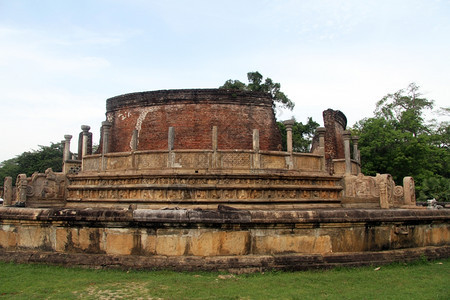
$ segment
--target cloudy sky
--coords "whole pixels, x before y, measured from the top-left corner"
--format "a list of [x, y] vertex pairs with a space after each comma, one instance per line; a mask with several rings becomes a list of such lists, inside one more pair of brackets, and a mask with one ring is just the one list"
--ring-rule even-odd
[[[427, 98], [436, 100], [436, 106], [450, 106], [450, 1], [382, 0], [373, 1], [305, 0], [211, 1], [79, 0], [75, 1], [43, 0], [0, 0], [0, 162], [19, 154], [63, 139], [64, 134], [78, 135], [82, 124], [91, 125], [97, 144], [100, 124], [105, 118], [105, 102], [107, 98], [126, 93], [164, 89], [197, 88], [216, 88], [231, 78], [246, 82], [246, 72], [257, 71], [281, 84], [282, 90], [297, 104], [293, 111], [276, 111], [279, 120], [295, 117], [300, 122], [310, 117], [322, 124], [321, 112], [328, 108], [339, 109], [347, 115], [349, 127], [362, 118], [372, 116], [376, 101], [386, 94], [405, 87], [415, 81]], [[72, 142], [72, 151], [76, 151], [76, 138]]]

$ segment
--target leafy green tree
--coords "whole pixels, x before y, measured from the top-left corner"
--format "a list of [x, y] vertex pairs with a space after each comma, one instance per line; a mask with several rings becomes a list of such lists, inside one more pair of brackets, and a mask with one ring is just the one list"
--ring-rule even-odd
[[450, 178], [446, 178], [441, 176], [434, 176], [427, 178], [423, 181], [421, 190], [417, 199], [421, 201], [425, 201], [428, 199], [435, 199], [438, 201], [450, 201]]
[[[436, 181], [441, 183], [440, 178], [449, 179], [450, 155], [448, 145], [448, 123], [443, 123], [438, 127], [426, 123], [423, 118], [424, 111], [433, 108], [433, 101], [422, 97], [416, 84], [412, 83], [405, 89], [400, 90], [395, 93], [387, 95], [377, 102], [375, 117], [361, 120], [354, 127], [355, 133], [360, 136], [359, 147], [361, 152], [362, 170], [366, 175], [374, 175], [378, 173], [390, 173], [397, 184], [401, 184], [404, 176], [413, 176], [416, 182], [417, 193], [422, 197], [432, 197], [427, 192], [433, 189], [425, 189], [426, 180], [435, 177], [439, 180], [428, 183], [436, 187]], [[448, 185], [442, 185], [442, 189], [448, 188]]]
[[0, 165], [0, 179], [3, 183], [4, 178], [8, 176], [12, 177], [14, 182], [18, 174], [27, 174], [27, 176], [31, 176], [35, 172], [39, 172], [43, 173], [48, 168], [52, 168], [56, 172], [62, 171], [63, 149], [61, 143], [52, 144], [52, 142], [50, 146], [39, 146], [39, 149], [22, 153], [14, 158], [4, 161]]
[[281, 87], [280, 83], [276, 83], [270, 78], [266, 78], [263, 82], [263, 77], [260, 73], [256, 71], [247, 73], [247, 77], [249, 82], [247, 85], [239, 80], [227, 80], [219, 89], [232, 89], [249, 91], [262, 92], [269, 93], [274, 101], [278, 103], [283, 107], [292, 110], [295, 105], [280, 89]]
[[[295, 123], [294, 123], [292, 131], [293, 147], [293, 152], [309, 152], [314, 134], [317, 127], [320, 125], [310, 117], [309, 117], [306, 123], [298, 122], [294, 119]], [[286, 129], [285, 125], [281, 122], [276, 122], [279, 128], [282, 136], [282, 140], [283, 150], [286, 151]]]

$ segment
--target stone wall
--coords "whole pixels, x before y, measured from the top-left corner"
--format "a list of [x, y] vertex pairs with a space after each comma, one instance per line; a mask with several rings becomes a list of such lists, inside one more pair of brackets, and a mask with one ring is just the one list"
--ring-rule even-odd
[[212, 149], [212, 127], [217, 125], [218, 143], [218, 149], [252, 149], [252, 129], [259, 129], [261, 150], [274, 150], [281, 149], [281, 136], [276, 124], [270, 96], [266, 94], [216, 89], [207, 89], [193, 90], [172, 90], [135, 93], [118, 96], [107, 100], [107, 120], [112, 123], [109, 152], [124, 152], [131, 151], [133, 147], [133, 133], [137, 131], [137, 150], [168, 150], [168, 127], [173, 127], [175, 132], [174, 149]]
[[156, 209], [167, 208], [184, 208], [215, 209], [218, 204], [231, 205], [236, 208], [247, 209], [269, 209], [328, 208], [332, 207], [339, 208], [342, 196], [342, 188], [339, 177], [326, 177], [286, 174], [282, 175], [262, 174], [247, 174], [199, 173], [194, 175], [190, 172], [165, 173], [161, 172], [148, 172], [144, 174], [125, 174], [105, 173], [100, 177], [95, 174], [84, 174], [69, 176], [70, 184], [67, 188], [67, 202], [66, 207], [119, 207], [128, 208], [131, 204], [138, 208]]

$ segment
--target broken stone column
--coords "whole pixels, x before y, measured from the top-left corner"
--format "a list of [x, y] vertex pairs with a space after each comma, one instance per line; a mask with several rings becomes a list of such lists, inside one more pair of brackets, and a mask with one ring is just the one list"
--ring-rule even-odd
[[286, 129], [286, 136], [287, 148], [287, 152], [292, 153], [293, 151], [292, 131], [293, 126], [295, 123], [295, 121], [293, 120], [287, 120], [282, 123], [285, 125]]
[[168, 167], [174, 167], [175, 165], [175, 153], [173, 152], [174, 146], [174, 142], [175, 136], [174, 127], [169, 127], [168, 130], [168, 151], [169, 149], [168, 158]]
[[253, 129], [253, 133], [252, 137], [253, 143], [253, 152], [254, 150], [253, 159], [253, 168], [258, 169], [260, 168], [260, 153], [259, 155], [260, 148], [259, 129]]
[[318, 151], [321, 156], [322, 154], [321, 165], [321, 170], [325, 170], [326, 163], [325, 158], [325, 135], [326, 129], [323, 127], [318, 127], [316, 130], [316, 135], [318, 135], [319, 139], [319, 144]]
[[352, 136], [351, 138], [353, 145], [353, 158], [356, 162], [360, 163], [360, 158], [358, 146], [359, 137], [357, 136]]
[[70, 144], [72, 137], [72, 135], [64, 135], [65, 140], [64, 143], [64, 149], [63, 160], [64, 162], [71, 159], [70, 154]]
[[107, 121], [103, 121], [102, 124], [102, 135], [103, 133], [102, 140], [102, 154], [105, 154], [109, 152], [109, 142], [110, 130], [112, 126], [111, 122]]
[[258, 152], [259, 152], [260, 148], [259, 137], [259, 129], [253, 129], [253, 133], [252, 137], [253, 143], [253, 151]]
[[107, 121], [103, 121], [101, 129], [102, 135], [101, 140], [102, 138], [102, 147], [101, 152], [102, 150], [101, 165], [101, 169], [106, 171], [107, 167], [107, 159], [106, 161], [105, 156], [109, 151], [109, 144], [110, 134], [110, 130], [112, 126], [111, 122]]
[[138, 135], [139, 131], [136, 129], [134, 130], [133, 131], [131, 143], [131, 149], [132, 151], [136, 151], [138, 147]]
[[218, 131], [217, 126], [213, 126], [212, 129], [212, 149], [213, 151], [217, 151], [218, 149]]
[[403, 181], [404, 199], [404, 204], [410, 206], [414, 206], [416, 205], [415, 188], [415, 183], [413, 177], [404, 177]]
[[4, 200], [3, 202], [3, 206], [11, 206], [12, 204], [13, 191], [12, 182], [12, 177], [6, 177], [4, 181], [4, 189], [3, 196]]
[[345, 173], [347, 174], [351, 174], [352, 172], [351, 158], [350, 147], [351, 132], [349, 131], [344, 131], [342, 135], [343, 136], [344, 144], [345, 164]]
[[212, 150], [213, 150], [211, 162], [211, 167], [214, 168], [218, 168], [219, 166], [219, 157], [217, 152], [218, 148], [218, 128], [217, 126], [213, 126], [212, 129]]
[[17, 194], [16, 195], [16, 201], [19, 206], [25, 206], [26, 201], [27, 197], [27, 187], [28, 183], [26, 174], [19, 174], [16, 181]]
[[358, 175], [360, 172], [361, 165], [360, 156], [360, 152], [358, 148], [358, 144], [359, 138], [358, 136], [352, 136], [353, 148], [353, 159], [356, 161], [357, 165], [356, 171]]
[[174, 140], [175, 136], [174, 127], [169, 127], [168, 132], [168, 150], [171, 151], [174, 149]]

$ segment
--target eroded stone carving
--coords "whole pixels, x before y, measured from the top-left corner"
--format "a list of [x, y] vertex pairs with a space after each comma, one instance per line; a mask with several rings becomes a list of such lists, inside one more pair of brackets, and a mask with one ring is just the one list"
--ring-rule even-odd
[[386, 209], [394, 207], [401, 207], [405, 205], [415, 205], [415, 198], [412, 200], [411, 193], [414, 195], [414, 183], [411, 177], [404, 178], [404, 187], [395, 185], [391, 175], [387, 174], [377, 174], [376, 177], [364, 176], [362, 173], [356, 176], [352, 175], [348, 175], [344, 177], [345, 187], [345, 197], [349, 203], [358, 201], [364, 203], [364, 199], [369, 201], [377, 198], [380, 208]]
[[3, 199], [4, 198], [3, 206], [9, 206], [12, 204], [13, 196], [12, 177], [6, 177], [4, 183]]
[[17, 191], [16, 198], [16, 206], [26, 206], [30, 201], [51, 200], [63, 200], [65, 196], [65, 182], [66, 178], [63, 173], [54, 173], [50, 167], [43, 173], [33, 173], [31, 177], [27, 177], [26, 174], [19, 174], [16, 181], [16, 187]]

